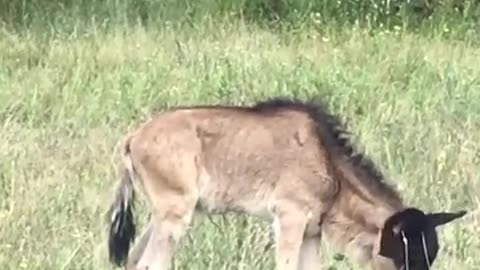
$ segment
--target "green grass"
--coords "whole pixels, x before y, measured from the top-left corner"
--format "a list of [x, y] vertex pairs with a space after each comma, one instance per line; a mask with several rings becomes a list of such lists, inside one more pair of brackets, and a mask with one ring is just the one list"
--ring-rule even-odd
[[[50, 30], [43, 32], [31, 24], [20, 29], [4, 26], [0, 31], [0, 269], [111, 269], [106, 254], [106, 225], [104, 217], [112, 198], [115, 179], [114, 147], [129, 129], [155, 112], [169, 106], [204, 103], [249, 104], [259, 99], [279, 95], [306, 97], [319, 96], [346, 121], [355, 138], [382, 168], [410, 203], [426, 210], [466, 209], [479, 211], [480, 202], [480, 47], [468, 38], [462, 40], [443, 38], [441, 27], [428, 36], [400, 31], [369, 31], [358, 28], [315, 28], [315, 21], [298, 31], [288, 30], [275, 31], [234, 18], [216, 19], [206, 16], [194, 24], [167, 22], [155, 27], [138, 24], [118, 25], [103, 29], [100, 20], [66, 27], [65, 32], [60, 28], [66, 17], [59, 17]], [[207, 219], [197, 219], [179, 251], [175, 264], [177, 269], [273, 269], [273, 252], [264, 250], [269, 238], [268, 224], [254, 219], [228, 216], [226, 220], [216, 218], [220, 230]], [[475, 269], [480, 263], [480, 220], [477, 215], [451, 224], [439, 230], [442, 248], [435, 269]], [[325, 243], [322, 255], [326, 269], [359, 269], [347, 259], [337, 261], [334, 249]], [[138, 218], [140, 225], [146, 222], [144, 206]]]

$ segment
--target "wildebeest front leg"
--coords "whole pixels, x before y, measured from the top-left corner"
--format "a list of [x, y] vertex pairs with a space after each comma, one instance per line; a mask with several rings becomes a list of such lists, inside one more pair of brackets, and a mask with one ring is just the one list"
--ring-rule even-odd
[[300, 255], [299, 264], [298, 270], [313, 270], [320, 269], [321, 263], [319, 251], [320, 251], [321, 238], [321, 234], [314, 236], [306, 236], [303, 240], [300, 251]]
[[276, 239], [275, 238], [276, 246], [276, 264], [278, 270], [297, 270], [299, 265], [299, 257], [303, 238], [308, 220], [307, 215], [302, 212], [290, 207], [277, 207], [273, 226], [274, 228]]

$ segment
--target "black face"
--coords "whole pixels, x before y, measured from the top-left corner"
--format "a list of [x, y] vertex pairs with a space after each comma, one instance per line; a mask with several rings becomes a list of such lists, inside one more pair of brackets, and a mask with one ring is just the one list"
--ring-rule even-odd
[[[436, 258], [439, 247], [436, 232], [433, 227], [427, 228], [425, 230], [417, 232], [409, 232], [401, 231], [400, 235], [401, 249], [401, 256], [397, 256], [394, 260], [397, 269], [402, 270], [429, 270]], [[407, 262], [409, 267], [406, 267]]]
[[408, 208], [394, 214], [386, 220], [380, 234], [377, 253], [379, 256], [374, 261], [374, 269], [381, 270], [429, 270], [436, 257], [439, 247], [436, 231], [437, 227], [448, 223], [465, 215], [467, 211], [449, 212], [443, 212], [426, 214], [421, 210], [414, 208]]

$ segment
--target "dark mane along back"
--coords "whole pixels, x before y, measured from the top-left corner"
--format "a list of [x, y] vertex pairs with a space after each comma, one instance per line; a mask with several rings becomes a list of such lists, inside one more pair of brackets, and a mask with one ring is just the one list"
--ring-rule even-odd
[[362, 153], [357, 151], [349, 139], [350, 134], [343, 126], [339, 119], [330, 113], [321, 102], [310, 101], [306, 102], [297, 99], [279, 98], [258, 102], [250, 108], [258, 113], [274, 112], [278, 110], [283, 110], [287, 109], [300, 111], [306, 113], [316, 124], [316, 131], [317, 135], [327, 148], [330, 153], [337, 157], [346, 157], [357, 170], [361, 170], [361, 173], [366, 177], [357, 177], [374, 195], [382, 197], [390, 201], [399, 201], [400, 198], [395, 190], [384, 181], [384, 176], [369, 157]]

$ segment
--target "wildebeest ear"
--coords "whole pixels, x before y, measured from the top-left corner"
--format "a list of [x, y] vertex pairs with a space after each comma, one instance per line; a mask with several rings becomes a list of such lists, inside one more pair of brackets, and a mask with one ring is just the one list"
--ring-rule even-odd
[[380, 244], [378, 252], [378, 254], [384, 257], [391, 258], [392, 258], [395, 253], [395, 240], [394, 242], [395, 236], [391, 230], [389, 231], [382, 230], [380, 238]]
[[416, 231], [421, 229], [425, 225], [427, 220], [425, 214], [421, 210], [414, 208], [408, 208], [396, 213], [390, 217], [386, 220], [383, 227], [380, 232], [379, 255], [390, 258], [394, 258], [398, 253], [401, 246], [400, 234], [400, 230], [412, 231]]
[[427, 216], [430, 222], [434, 227], [438, 226], [443, 225], [461, 217], [462, 217], [468, 212], [466, 211], [460, 211], [456, 212], [445, 212], [428, 214]]
[[398, 234], [394, 229], [393, 225], [387, 223], [385, 227], [381, 229], [380, 234], [380, 241], [378, 250], [378, 254], [385, 257], [389, 258], [393, 258], [397, 252], [398, 246]]

